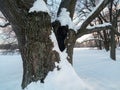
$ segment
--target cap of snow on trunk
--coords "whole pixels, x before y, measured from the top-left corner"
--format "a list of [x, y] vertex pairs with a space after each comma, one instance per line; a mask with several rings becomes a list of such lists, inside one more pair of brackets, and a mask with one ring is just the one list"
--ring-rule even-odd
[[46, 3], [42, 0], [37, 0], [32, 4], [34, 5], [30, 8], [29, 13], [36, 11], [36, 12], [40, 12], [40, 11], [49, 13], [49, 9], [47, 7]]
[[71, 19], [70, 17], [70, 13], [68, 12], [66, 8], [62, 8], [57, 20], [60, 21], [61, 25], [61, 26], [65, 26], [68, 25], [69, 29], [74, 29], [74, 24]]

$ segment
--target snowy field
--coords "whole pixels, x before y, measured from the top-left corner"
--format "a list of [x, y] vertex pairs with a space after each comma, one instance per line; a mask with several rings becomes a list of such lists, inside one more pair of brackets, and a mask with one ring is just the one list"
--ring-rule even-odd
[[[55, 90], [120, 90], [120, 55], [120, 51], [118, 48], [117, 53], [117, 61], [112, 61], [109, 57], [109, 53], [108, 53], [104, 50], [89, 49], [83, 48], [85, 49], [74, 49], [74, 67], [76, 72], [79, 76], [80, 80], [81, 80], [85, 83], [87, 87], [91, 88], [89, 89], [80, 89], [82, 88], [77, 89], [73, 88], [69, 89], [66, 89], [64, 86], [65, 82], [62, 81], [63, 87], [61, 87], [61, 89], [56, 88]], [[12, 55], [14, 56], [8, 55], [6, 56], [0, 55], [0, 90], [22, 90], [20, 86], [21, 86], [22, 76], [22, 63], [20, 55]], [[45, 87], [44, 85], [41, 85], [39, 86], [43, 88], [38, 90], [53, 90], [48, 88], [52, 85], [49, 85]], [[74, 85], [74, 81], [72, 82], [68, 82], [72, 85]], [[32, 90], [37, 90], [35, 89], [29, 89]], [[69, 75], [68, 78], [69, 80]], [[59, 80], [61, 79], [56, 79]]]
[[92, 87], [93, 90], [120, 90], [120, 49], [117, 49], [117, 61], [114, 61], [109, 58], [109, 52], [107, 52], [104, 50], [100, 51], [102, 50], [84, 49], [75, 49], [74, 52], [74, 67], [77, 73], [80, 77], [81, 78]]

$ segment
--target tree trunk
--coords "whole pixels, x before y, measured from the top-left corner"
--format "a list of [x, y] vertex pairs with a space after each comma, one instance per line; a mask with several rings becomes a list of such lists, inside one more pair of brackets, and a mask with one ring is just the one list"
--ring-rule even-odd
[[[73, 51], [76, 40], [76, 35], [75, 31], [70, 29], [69, 31], [65, 42], [66, 44], [68, 56], [67, 59], [72, 65], [73, 63]], [[66, 42], [67, 42], [68, 43], [66, 43]]]
[[102, 40], [98, 40], [99, 44], [98, 48], [101, 50], [102, 50]]
[[114, 60], [116, 60], [116, 46], [115, 39], [115, 35], [113, 31], [111, 31], [111, 43], [110, 41], [111, 46], [110, 53], [110, 57]]
[[[66, 34], [65, 38], [62, 44], [66, 45], [64, 47], [66, 48], [66, 52], [68, 55], [67, 59], [69, 61], [69, 63], [73, 64], [73, 49], [74, 49], [74, 45], [75, 45], [76, 39], [78, 38], [76, 37], [76, 32], [73, 30], [72, 29], [68, 29], [68, 27], [65, 26], [61, 26], [61, 25], [59, 21], [56, 21], [52, 23], [52, 25], [54, 29], [55, 36], [58, 37], [59, 33], [57, 33], [60, 27], [61, 28], [60, 30], [60, 32], [66, 33], [66, 32], [64, 32], [66, 30], [67, 31], [67, 34]], [[61, 44], [61, 43], [58, 42], [58, 44]], [[62, 28], [61, 27], [62, 27]], [[63, 35], [62, 36], [63, 36]], [[58, 38], [57, 38], [58, 39]], [[58, 41], [58, 40], [57, 40]], [[60, 46], [59, 46], [60, 47]]]
[[[40, 80], [42, 82], [44, 82], [44, 80], [49, 71], [52, 71], [55, 67], [55, 62], [59, 62], [60, 58], [59, 59], [59, 54], [55, 51], [51, 50], [53, 49], [53, 43], [50, 38], [51, 32], [51, 27], [50, 16], [46, 13], [40, 12], [42, 13], [34, 13], [36, 12], [29, 14], [26, 23], [25, 32], [23, 32], [23, 36], [25, 36], [25, 38], [23, 38], [19, 36], [16, 37], [18, 37], [18, 41], [20, 48], [20, 50], [23, 62], [23, 75], [22, 88], [25, 88], [29, 83]], [[25, 40], [25, 44], [24, 42]]]
[[[111, 43], [110, 56], [113, 60], [116, 60], [116, 45], [115, 38], [115, 34], [113, 30], [111, 30], [110, 35], [111, 33], [110, 45]], [[114, 1], [110, 2], [109, 7], [109, 11], [110, 17], [109, 15], [110, 19], [111, 24], [112, 22], [113, 27], [117, 28], [116, 27], [116, 22], [117, 24], [116, 17], [117, 16], [114, 17], [113, 14], [112, 9], [113, 11], [113, 2]], [[114, 18], [115, 18], [116, 19], [112, 19]], [[114, 22], [114, 20], [115, 20], [115, 21]]]

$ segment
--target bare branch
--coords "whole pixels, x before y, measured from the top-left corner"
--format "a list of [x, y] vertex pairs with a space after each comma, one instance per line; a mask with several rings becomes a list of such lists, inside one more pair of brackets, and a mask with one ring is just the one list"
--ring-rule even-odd
[[87, 18], [82, 24], [80, 28], [77, 33], [78, 34], [77, 37], [79, 37], [79, 34], [85, 31], [83, 30], [86, 30], [87, 25], [88, 27], [88, 23], [89, 25], [91, 21], [97, 17], [100, 13], [106, 6], [108, 3], [112, 1], [113, 0], [103, 0], [96, 8], [95, 10], [91, 12], [91, 13]]
[[71, 20], [73, 17], [74, 12], [76, 1], [78, 0], [62, 0], [62, 1], [59, 8], [57, 15], [59, 15], [61, 10], [61, 8], [66, 8], [70, 13]]
[[111, 29], [112, 25], [109, 23], [104, 23], [106, 24], [101, 24], [94, 26], [90, 26], [85, 29], [84, 32], [80, 33], [79, 32], [79, 37], [78, 38], [85, 34], [87, 34], [100, 31]]
[[88, 27], [83, 31], [85, 32], [80, 33], [78, 38], [85, 34], [90, 34], [90, 33], [102, 31], [107, 30], [113, 30], [113, 31], [116, 35], [120, 36], [120, 33], [109, 23], [103, 23], [105, 24], [100, 24], [95, 26], [89, 27]]
[[23, 19], [25, 18], [23, 17], [26, 17], [27, 12], [28, 14], [29, 9], [32, 5], [34, 1], [35, 0], [0, 0], [0, 9], [1, 11], [7, 19], [12, 25], [19, 25], [20, 22], [22, 24], [19, 26], [24, 27], [25, 23], [26, 24]]
[[87, 34], [100, 31], [111, 29], [112, 25], [109, 23], [103, 23], [105, 24], [94, 25], [96, 26], [88, 27], [86, 28], [86, 32]]

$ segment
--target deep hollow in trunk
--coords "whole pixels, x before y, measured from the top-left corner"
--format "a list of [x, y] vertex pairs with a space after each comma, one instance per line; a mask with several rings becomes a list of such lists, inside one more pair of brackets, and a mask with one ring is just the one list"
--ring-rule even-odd
[[[66, 53], [68, 54], [67, 59], [69, 62], [69, 63], [73, 64], [73, 51], [74, 47], [77, 37], [76, 36], [76, 32], [73, 30], [68, 28], [70, 27], [66, 26], [61, 26], [60, 21], [57, 21], [56, 19], [56, 21], [52, 23], [52, 25], [54, 29], [55, 36], [57, 37], [57, 40], [62, 38], [63, 39], [62, 44], [60, 42], [61, 42], [61, 40], [57, 42], [59, 43], [57, 44], [61, 44], [61, 45], [58, 45], [60, 47], [62, 45], [64, 45], [63, 48], [64, 47], [62, 51], [64, 51], [66, 48]], [[62, 31], [62, 35], [61, 33]], [[58, 31], [59, 30], [61, 31]]]

